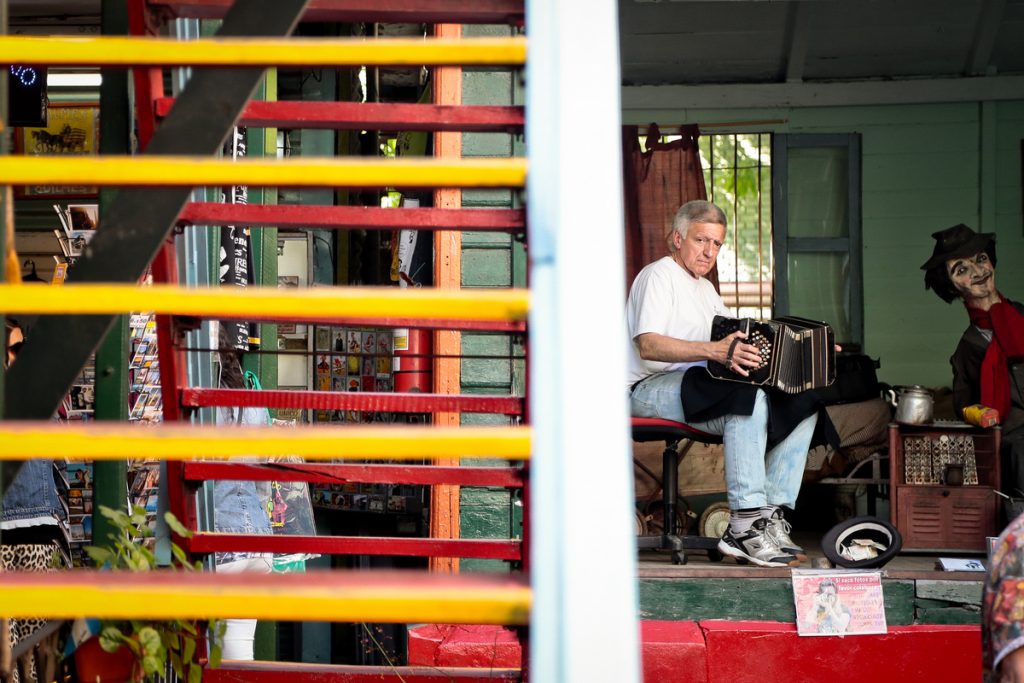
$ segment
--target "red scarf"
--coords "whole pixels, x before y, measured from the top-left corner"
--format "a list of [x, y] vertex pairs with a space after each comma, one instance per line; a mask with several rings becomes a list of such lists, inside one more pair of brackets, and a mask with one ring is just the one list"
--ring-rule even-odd
[[1004, 420], [1010, 409], [1010, 385], [1008, 361], [1016, 361], [1024, 357], [1024, 317], [1000, 294], [1001, 301], [995, 304], [987, 311], [977, 308], [967, 307], [968, 314], [973, 325], [993, 331], [993, 340], [988, 346], [981, 367], [981, 403], [986, 406], [996, 408]]

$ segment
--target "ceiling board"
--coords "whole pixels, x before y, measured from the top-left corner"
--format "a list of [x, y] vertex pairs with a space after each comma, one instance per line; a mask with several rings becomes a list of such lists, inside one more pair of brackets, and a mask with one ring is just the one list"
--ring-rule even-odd
[[[767, 2], [759, 0], [643, 2], [620, 0], [622, 76], [624, 84], [785, 83], [787, 61], [795, 44], [803, 58], [790, 73], [809, 82], [944, 77], [962, 75], [969, 64], [982, 73], [1024, 74], [1024, 0], [1005, 0], [999, 20], [986, 26], [989, 37], [979, 58], [974, 58], [979, 22], [984, 21], [980, 0], [835, 0], [828, 2]], [[799, 5], [802, 33], [787, 32], [786, 16]]]

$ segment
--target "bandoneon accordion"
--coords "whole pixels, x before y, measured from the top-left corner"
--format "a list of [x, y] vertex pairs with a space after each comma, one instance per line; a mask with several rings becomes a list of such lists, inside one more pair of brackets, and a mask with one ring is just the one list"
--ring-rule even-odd
[[745, 377], [729, 370], [726, 366], [714, 361], [708, 361], [708, 371], [716, 378], [772, 387], [790, 394], [830, 385], [835, 381], [836, 369], [835, 339], [833, 330], [827, 323], [791, 316], [766, 321], [715, 316], [712, 323], [711, 341], [717, 341], [741, 329], [748, 335], [743, 342], [758, 347], [762, 359], [759, 366], [748, 369], [749, 375]]

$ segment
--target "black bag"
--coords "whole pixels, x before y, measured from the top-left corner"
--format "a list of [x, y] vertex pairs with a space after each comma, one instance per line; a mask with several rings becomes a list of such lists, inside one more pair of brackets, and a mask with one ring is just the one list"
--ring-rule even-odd
[[825, 405], [858, 402], [878, 398], [881, 393], [876, 371], [880, 366], [880, 361], [863, 354], [841, 353], [836, 355], [836, 379], [832, 385], [815, 390]]

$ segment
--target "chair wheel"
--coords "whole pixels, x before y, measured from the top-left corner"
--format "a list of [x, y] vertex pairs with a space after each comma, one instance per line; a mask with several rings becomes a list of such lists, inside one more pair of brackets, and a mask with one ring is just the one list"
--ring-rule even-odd
[[746, 565], [750, 562], [745, 558], [736, 557], [734, 558], [737, 564], [742, 565]]
[[721, 538], [724, 533], [728, 529], [730, 517], [730, 510], [727, 502], [717, 502], [708, 506], [702, 514], [698, 523], [698, 531], [700, 535], [712, 538]]
[[711, 562], [721, 562], [724, 556], [721, 552], [716, 549], [708, 549], [708, 557]]
[[672, 554], [672, 563], [676, 565], [683, 565], [687, 564], [687, 557], [685, 553], [680, 551], [674, 551]]

